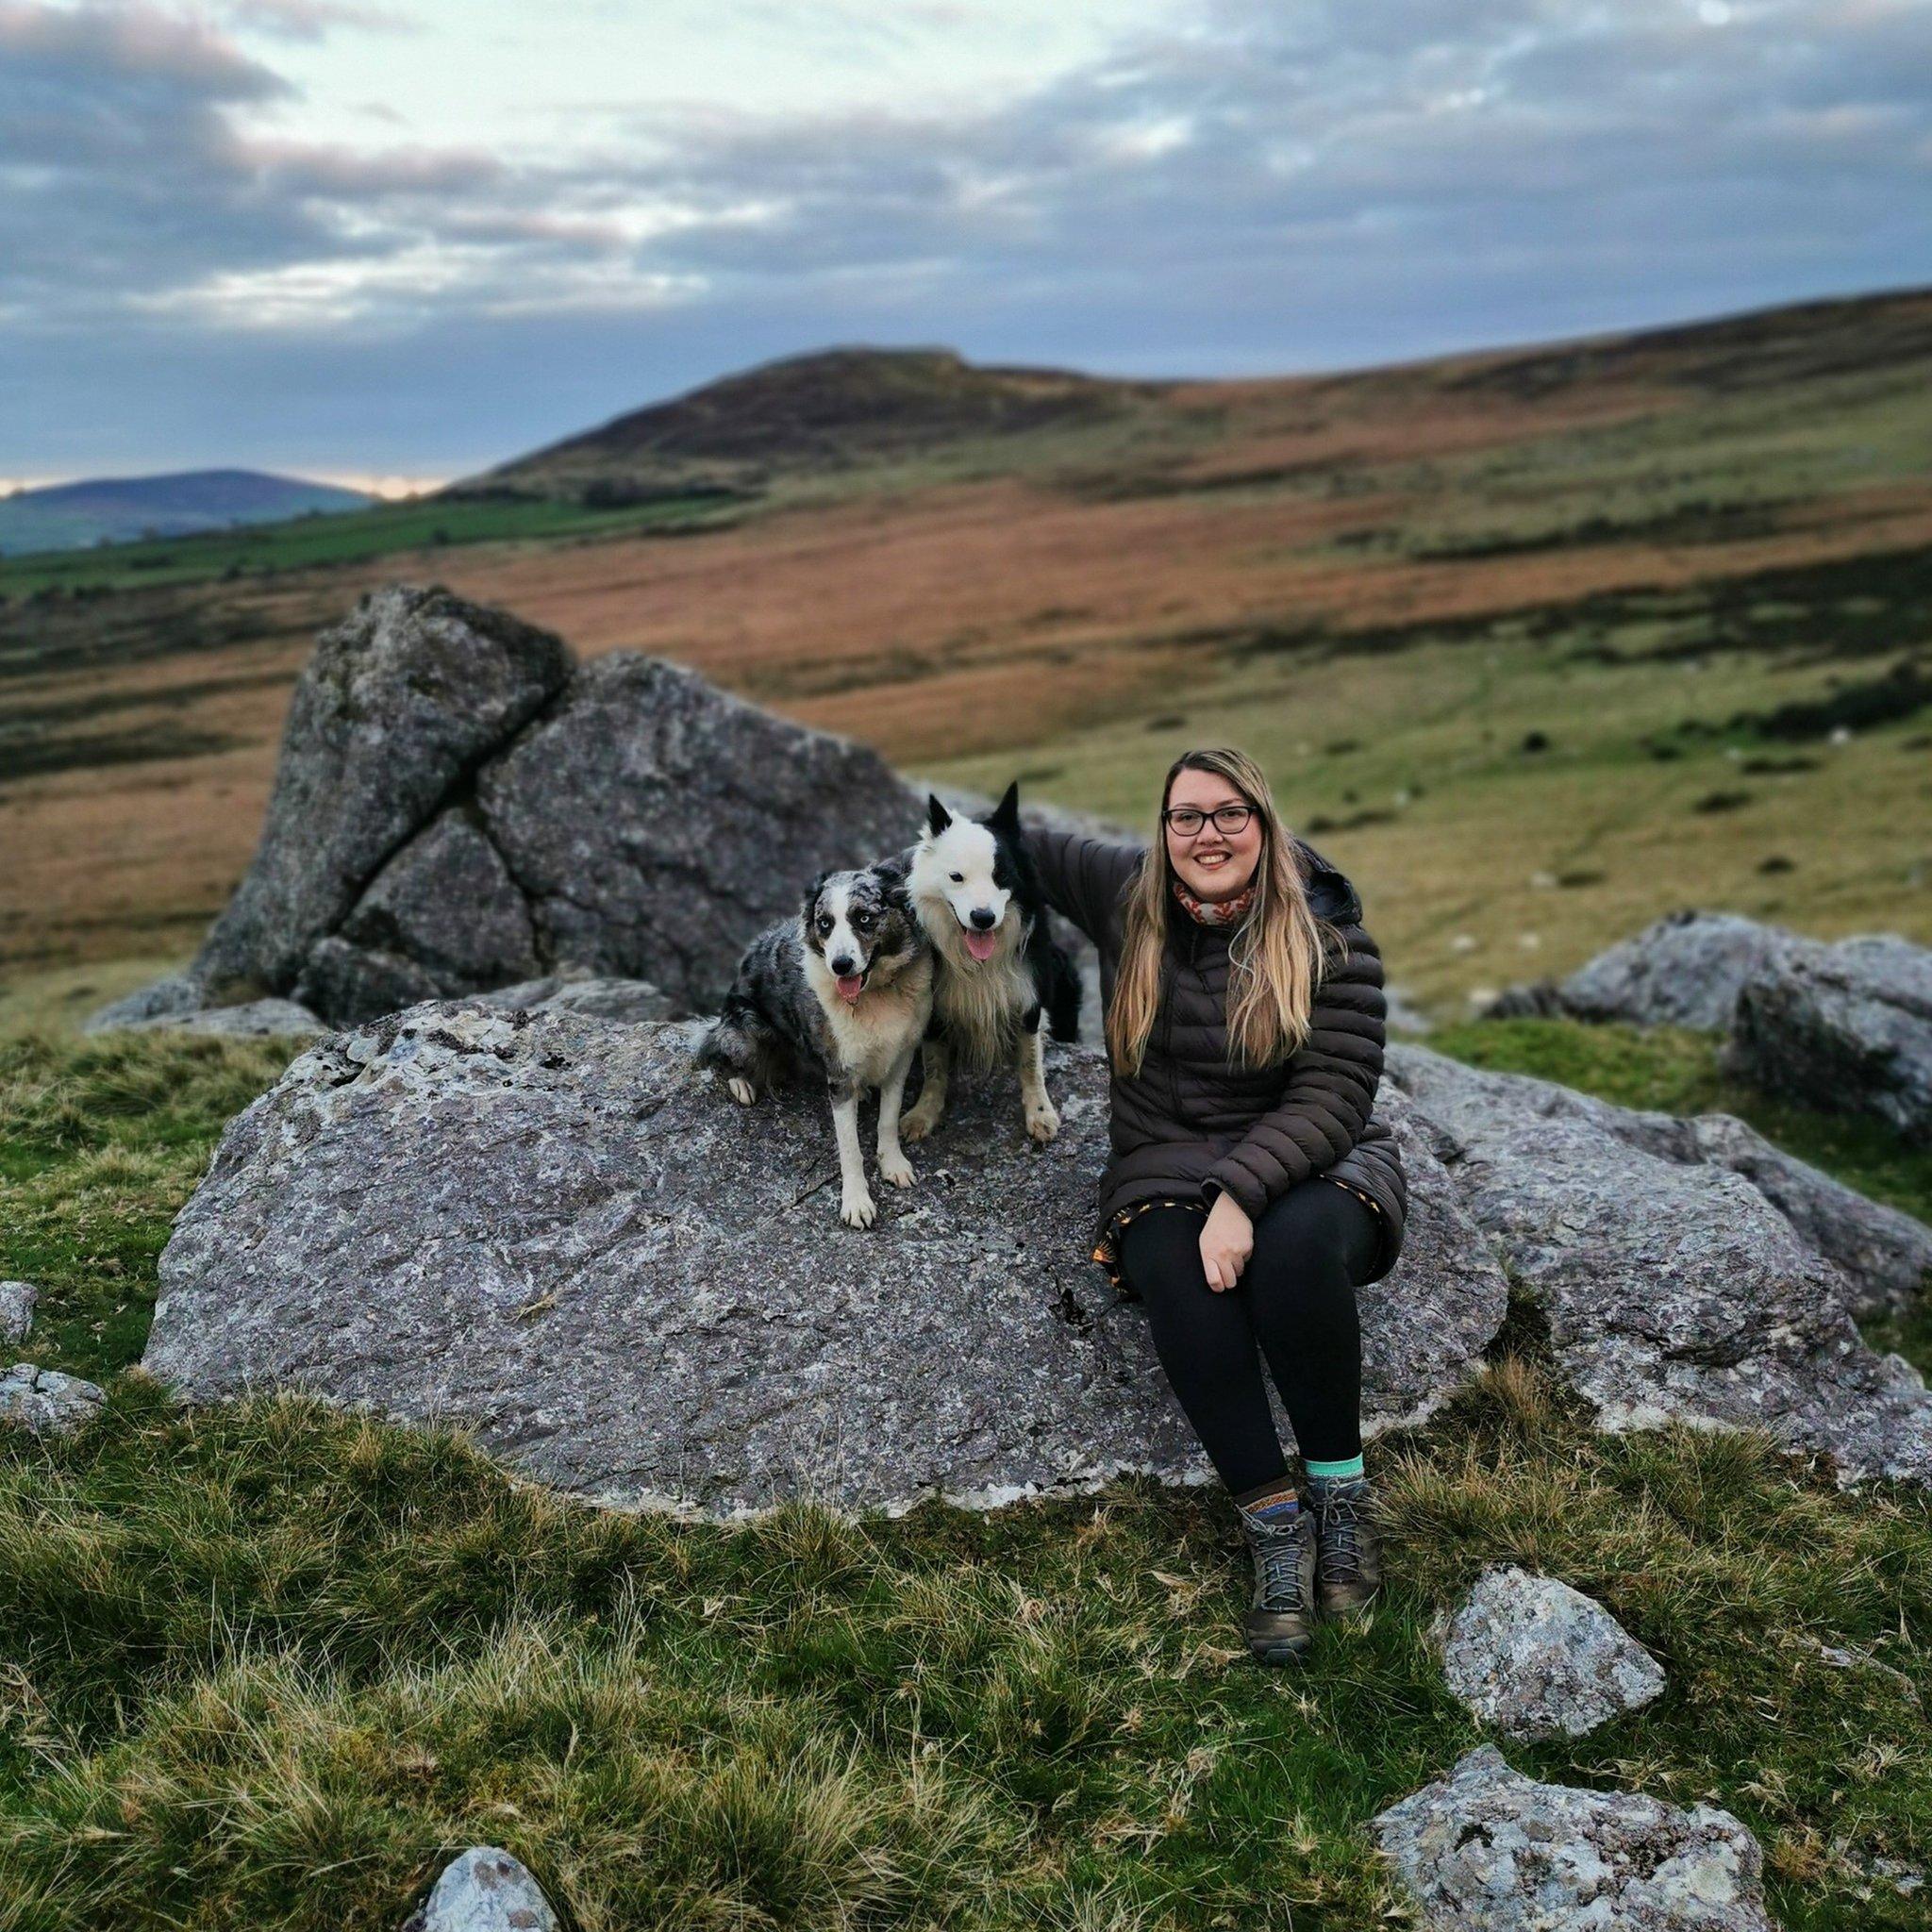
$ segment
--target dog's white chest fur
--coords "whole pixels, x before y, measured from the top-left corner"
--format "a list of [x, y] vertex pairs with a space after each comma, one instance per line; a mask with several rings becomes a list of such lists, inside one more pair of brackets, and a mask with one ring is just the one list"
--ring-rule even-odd
[[858, 1084], [880, 1087], [893, 1064], [924, 1031], [932, 999], [932, 968], [930, 957], [923, 954], [887, 984], [868, 988], [855, 1005], [839, 998], [834, 978], [821, 958], [808, 952], [806, 972], [822, 1007], [838, 1064]]

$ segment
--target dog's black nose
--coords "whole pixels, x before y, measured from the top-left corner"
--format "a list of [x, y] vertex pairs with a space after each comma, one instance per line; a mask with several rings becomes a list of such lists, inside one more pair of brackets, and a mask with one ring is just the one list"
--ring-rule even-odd
[[974, 908], [970, 916], [974, 925], [982, 930], [991, 929], [997, 922], [994, 914], [990, 908]]
[[848, 956], [841, 955], [829, 961], [831, 969], [836, 975], [842, 977], [851, 975], [856, 970], [855, 964]]

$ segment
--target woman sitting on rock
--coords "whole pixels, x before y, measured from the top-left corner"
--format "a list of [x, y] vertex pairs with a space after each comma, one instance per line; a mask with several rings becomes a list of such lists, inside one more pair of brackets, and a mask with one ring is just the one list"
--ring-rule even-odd
[[[1371, 1116], [1386, 1043], [1382, 964], [1350, 882], [1282, 824], [1263, 772], [1241, 752], [1188, 752], [1168, 770], [1152, 849], [1029, 826], [1025, 835], [1049, 903], [1096, 943], [1109, 1058], [1110, 1148], [1094, 1256], [1123, 1293], [1145, 1303], [1158, 1354], [1175, 1394], [1238, 1508], [1257, 1571], [1246, 1640], [1262, 1662], [1288, 1662], [1307, 1646], [1314, 1618], [1358, 1611], [1379, 1587], [1379, 1555], [1359, 1438], [1361, 1349], [1355, 1290], [1392, 1268], [1401, 1245], [1407, 1192], [1391, 1129]], [[1266, 1357], [1304, 1461], [1306, 1500], [1291, 1479], [1262, 1379]]]

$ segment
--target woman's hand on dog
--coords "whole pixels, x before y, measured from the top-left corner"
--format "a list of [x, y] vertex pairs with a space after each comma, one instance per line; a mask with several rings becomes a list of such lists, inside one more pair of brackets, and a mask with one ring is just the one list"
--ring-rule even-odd
[[1234, 1197], [1223, 1190], [1214, 1198], [1198, 1241], [1208, 1286], [1215, 1291], [1225, 1291], [1236, 1284], [1250, 1257], [1253, 1246], [1253, 1224]]

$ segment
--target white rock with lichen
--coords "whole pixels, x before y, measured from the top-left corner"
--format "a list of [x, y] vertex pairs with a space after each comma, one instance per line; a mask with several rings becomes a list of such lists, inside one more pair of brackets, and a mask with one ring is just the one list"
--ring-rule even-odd
[[1730, 1813], [1707, 1805], [1683, 1809], [1644, 1794], [1611, 1792], [1541, 1783], [1513, 1772], [1496, 1747], [1487, 1744], [1465, 1755], [1449, 1774], [1380, 1814], [1373, 1824], [1382, 1853], [1419, 1907], [1424, 1932], [1555, 1932], [1586, 1927], [1591, 1932], [1776, 1932], [1763, 1902], [1761, 1849], [1749, 1830]]
[[22, 1281], [0, 1281], [0, 1343], [11, 1345], [25, 1341], [30, 1329], [38, 1297], [34, 1285]]
[[1437, 1633], [1449, 1689], [1481, 1722], [1516, 1739], [1580, 1737], [1624, 1712], [1640, 1707], [1661, 1694], [1667, 1681], [1661, 1668], [1597, 1602], [1557, 1579], [1531, 1574], [1514, 1566], [1487, 1570], [1458, 1608], [1440, 1622]]
[[558, 1920], [530, 1871], [510, 1854], [495, 1846], [474, 1846], [445, 1867], [425, 1902], [405, 1923], [402, 1932], [558, 1932]]

